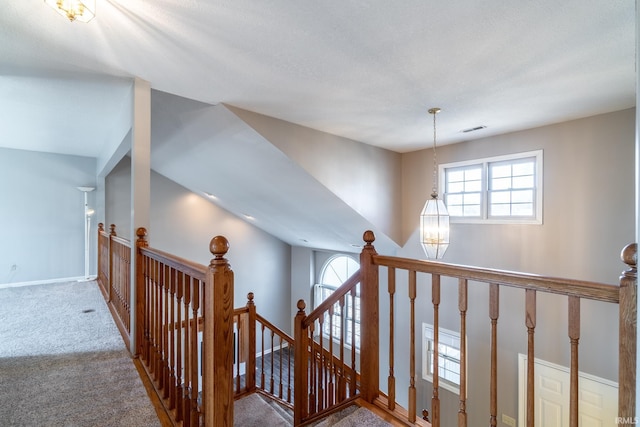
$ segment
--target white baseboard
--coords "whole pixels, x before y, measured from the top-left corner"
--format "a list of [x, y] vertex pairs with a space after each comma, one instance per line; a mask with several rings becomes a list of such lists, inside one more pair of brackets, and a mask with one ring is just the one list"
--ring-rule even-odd
[[69, 282], [84, 281], [88, 281], [95, 280], [95, 276], [91, 276], [87, 279], [86, 277], [82, 276], [76, 276], [78, 277], [56, 278], [58, 279], [41, 280], [24, 282], [20, 282], [0, 284], [0, 289], [7, 288], [28, 286], [44, 284], [60, 283]]

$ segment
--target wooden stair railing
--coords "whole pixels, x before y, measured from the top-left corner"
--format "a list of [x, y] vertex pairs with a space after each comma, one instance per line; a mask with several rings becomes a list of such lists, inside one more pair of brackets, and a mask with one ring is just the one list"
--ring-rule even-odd
[[[138, 326], [143, 329], [139, 352], [159, 395], [175, 421], [185, 427], [233, 425], [232, 367], [233, 363], [233, 308], [234, 289], [233, 274], [224, 256], [228, 250], [228, 242], [222, 235], [211, 239], [210, 250], [214, 257], [208, 267], [148, 247], [143, 243], [139, 243], [138, 301], [145, 306], [143, 320]], [[144, 242], [146, 238], [146, 230], [138, 229], [138, 239]]]
[[[254, 301], [254, 295], [251, 291], [247, 296], [248, 300], [246, 307], [234, 310], [234, 321], [236, 325], [237, 337], [235, 349], [236, 355], [234, 392], [236, 398], [252, 392], [258, 391], [277, 401], [288, 408], [293, 409], [293, 356], [294, 340], [289, 335], [257, 313]], [[245, 373], [241, 371], [241, 363], [245, 363]]]
[[[347, 313], [356, 309], [357, 288], [362, 279], [361, 270], [359, 270], [315, 309], [309, 315], [305, 314], [306, 303], [302, 300], [298, 301], [298, 312], [295, 318], [294, 375], [294, 425], [298, 425], [318, 419], [335, 409], [355, 399], [360, 393], [360, 382], [365, 380], [358, 375], [360, 364], [364, 363], [356, 349], [356, 316]], [[340, 325], [333, 324], [336, 316]]]
[[[439, 307], [441, 303], [441, 287], [450, 285], [449, 281], [441, 283], [443, 277], [458, 279], [458, 309], [460, 316], [461, 351], [460, 394], [457, 422], [458, 427], [467, 426], [467, 373], [465, 367], [468, 356], [465, 341], [468, 332], [466, 327], [469, 281], [476, 287], [487, 283], [489, 292], [490, 366], [489, 405], [487, 415], [491, 426], [497, 426], [497, 376], [498, 372], [497, 347], [497, 324], [499, 316], [499, 294], [501, 286], [524, 289], [525, 312], [523, 325], [527, 332], [527, 378], [526, 427], [534, 427], [534, 375], [536, 312], [536, 295], [541, 292], [567, 296], [568, 338], [571, 356], [570, 371], [570, 427], [578, 427], [578, 344], [580, 336], [580, 300], [584, 299], [619, 304], [620, 327], [619, 332], [619, 425], [630, 425], [635, 418], [636, 350], [637, 295], [636, 244], [630, 245], [623, 250], [622, 259], [629, 267], [620, 279], [620, 286], [463, 266], [443, 263], [377, 255], [373, 247], [374, 235], [368, 230], [364, 235], [365, 245], [361, 258], [362, 289], [362, 397], [369, 402], [382, 406], [389, 412], [400, 413], [395, 403], [396, 392], [394, 366], [398, 359], [393, 344], [397, 333], [394, 323], [394, 312], [398, 277], [407, 277], [410, 328], [408, 357], [401, 362], [409, 367], [408, 410], [405, 421], [415, 423], [417, 410], [415, 379], [416, 373], [415, 301], [419, 292], [429, 292], [428, 286], [418, 286], [417, 274], [431, 276], [430, 292], [433, 309], [434, 343], [433, 370], [437, 374], [439, 354], [438, 347]], [[382, 289], [384, 284], [379, 283], [378, 276], [381, 267], [386, 269], [388, 296], [383, 303], [388, 305], [390, 315], [388, 398], [381, 396], [374, 384], [377, 379], [378, 352], [372, 351], [377, 345], [378, 288]], [[442, 418], [440, 411], [439, 378], [434, 374], [430, 413], [432, 426], [440, 427]]]
[[[229, 246], [227, 240], [221, 236], [213, 237], [209, 248], [214, 257], [208, 267], [148, 247], [145, 228], [137, 229], [136, 254], [136, 285], [132, 288], [130, 282], [130, 242], [115, 236], [115, 226], [111, 225], [111, 233], [107, 235], [101, 223], [99, 229], [98, 281], [116, 322], [128, 325], [130, 293], [136, 291], [135, 328], [135, 355], [139, 359], [172, 423], [186, 427], [231, 426], [233, 422], [232, 368], [233, 364], [233, 311], [234, 287], [233, 274], [225, 257]], [[122, 334], [127, 344], [130, 336]]]
[[116, 226], [112, 224], [109, 233], [105, 232], [104, 226], [101, 222], [98, 226], [98, 275], [97, 280], [111, 313], [127, 347], [130, 345], [131, 331], [131, 310], [130, 303], [131, 281], [131, 245], [128, 240], [118, 237], [116, 233]]

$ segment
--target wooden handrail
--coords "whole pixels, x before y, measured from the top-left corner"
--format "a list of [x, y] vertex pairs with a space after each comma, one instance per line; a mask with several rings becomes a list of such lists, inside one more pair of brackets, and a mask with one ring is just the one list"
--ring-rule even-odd
[[413, 270], [417, 272], [467, 279], [471, 281], [490, 283], [557, 294], [613, 303], [619, 303], [619, 286], [572, 279], [567, 279], [501, 270], [490, 269], [432, 261], [419, 260], [397, 257], [374, 255], [373, 260], [376, 265], [407, 270]]
[[322, 316], [328, 311], [330, 307], [339, 302], [339, 300], [352, 290], [361, 280], [361, 272], [359, 269], [350, 277], [328, 297], [306, 316], [303, 322], [303, 327], [306, 328]]
[[[570, 349], [570, 426], [578, 426], [578, 388], [580, 324], [580, 299], [588, 299], [605, 303], [619, 304], [620, 327], [619, 346], [619, 402], [618, 413], [623, 426], [627, 420], [635, 420], [635, 410], [637, 313], [637, 247], [634, 243], [623, 250], [622, 259], [629, 266], [620, 279], [620, 286], [608, 284], [460, 265], [380, 255], [368, 248], [374, 241], [373, 233], [365, 232], [364, 239], [367, 244], [361, 258], [362, 281], [360, 289], [376, 290], [380, 287], [377, 276], [377, 268], [383, 267], [387, 268], [390, 307], [389, 312], [394, 313], [396, 271], [403, 271], [408, 274], [410, 318], [414, 322], [414, 301], [416, 297], [416, 273], [425, 273], [432, 278], [431, 297], [433, 305], [434, 345], [433, 355], [434, 371], [438, 372], [438, 311], [440, 303], [440, 287], [441, 277], [458, 279], [458, 309], [460, 316], [461, 347], [461, 365], [467, 357], [465, 342], [468, 304], [467, 295], [469, 286], [488, 286], [489, 301], [490, 355], [489, 424], [494, 427], [498, 424], [497, 379], [498, 364], [497, 325], [499, 314], [499, 287], [523, 288], [525, 303], [524, 324], [527, 336], [526, 401], [526, 426], [533, 426], [535, 421], [534, 400], [534, 373], [536, 318], [536, 297], [539, 292], [567, 296], [568, 342]], [[467, 427], [466, 398], [466, 370], [461, 368], [459, 408], [456, 424], [460, 427]], [[409, 409], [406, 421], [413, 422], [415, 418], [414, 356], [411, 351], [408, 360], [410, 370], [409, 389]], [[433, 426], [441, 426], [440, 401], [438, 390], [438, 376], [434, 375], [431, 413]], [[393, 352], [389, 356], [389, 394], [395, 396], [394, 357]], [[379, 302], [362, 299], [361, 305], [364, 314], [367, 309], [376, 310]], [[362, 363], [372, 367], [377, 365], [368, 361], [370, 352], [366, 351]], [[394, 322], [391, 318], [389, 333], [392, 341], [394, 334]], [[398, 413], [392, 401], [388, 403], [387, 410]], [[409, 338], [409, 347], [415, 348], [413, 331]], [[364, 334], [369, 323], [365, 316], [362, 328]], [[452, 282], [443, 282], [443, 286], [453, 286]], [[363, 383], [368, 376], [362, 370]], [[420, 286], [423, 290], [428, 292], [428, 286]], [[389, 345], [392, 352], [394, 347], [391, 341]]]
[[166, 252], [148, 247], [140, 248], [140, 253], [162, 263], [167, 266], [180, 272], [188, 275], [198, 280], [204, 281], [207, 271], [207, 267], [201, 264], [193, 262]]
[[285, 332], [266, 319], [260, 314], [256, 313], [256, 320], [262, 324], [268, 329], [273, 330], [276, 335], [284, 341], [291, 345], [295, 344], [294, 343], [294, 338], [289, 335]]

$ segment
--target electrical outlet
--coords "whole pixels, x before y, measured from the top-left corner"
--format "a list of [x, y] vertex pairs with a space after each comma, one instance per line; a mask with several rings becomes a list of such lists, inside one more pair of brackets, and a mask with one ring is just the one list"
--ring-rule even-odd
[[516, 427], [516, 420], [513, 418], [506, 415], [507, 414], [502, 414], [502, 423], [508, 426], [512, 427]]

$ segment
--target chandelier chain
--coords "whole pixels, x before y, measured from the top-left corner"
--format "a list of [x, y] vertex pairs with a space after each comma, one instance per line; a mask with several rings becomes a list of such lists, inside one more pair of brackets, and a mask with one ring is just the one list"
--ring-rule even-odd
[[439, 109], [432, 109], [428, 111], [433, 115], [433, 179], [432, 196], [437, 197], [438, 193], [438, 183], [437, 164], [436, 143], [437, 145], [436, 138], [437, 133], [436, 130], [436, 115], [439, 111]]

